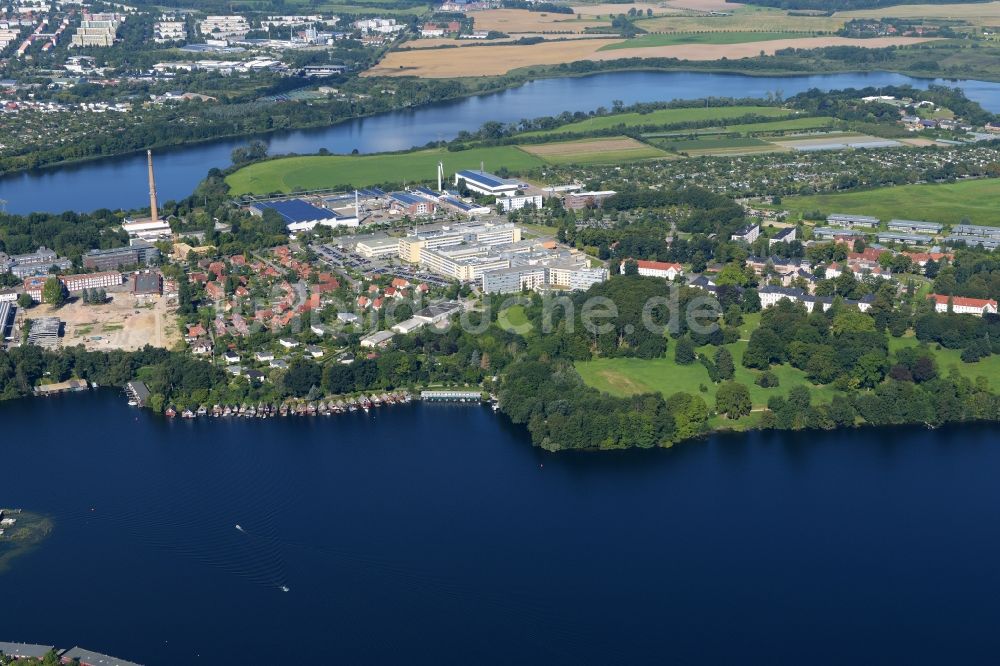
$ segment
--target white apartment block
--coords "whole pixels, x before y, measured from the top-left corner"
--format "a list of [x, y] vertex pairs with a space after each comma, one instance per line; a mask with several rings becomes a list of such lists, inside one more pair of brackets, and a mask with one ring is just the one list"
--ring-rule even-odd
[[219, 15], [207, 17], [199, 23], [199, 31], [202, 35], [216, 39], [243, 39], [250, 30], [250, 27], [245, 17], [237, 15]]
[[163, 43], [179, 41], [185, 41], [187, 38], [187, 27], [185, 21], [159, 21], [154, 24], [154, 42], [159, 43]]

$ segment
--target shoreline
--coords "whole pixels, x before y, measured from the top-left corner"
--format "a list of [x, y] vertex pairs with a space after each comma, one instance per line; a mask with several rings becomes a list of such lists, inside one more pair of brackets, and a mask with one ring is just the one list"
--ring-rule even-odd
[[[744, 428], [720, 426], [710, 427], [705, 431], [687, 438], [651, 447], [632, 446], [621, 448], [548, 448], [534, 442], [526, 425], [513, 422], [494, 397], [473, 399], [424, 399], [419, 396], [421, 391], [463, 391], [488, 395], [484, 390], [476, 391], [470, 387], [452, 388], [439, 386], [432, 388], [401, 389], [365, 394], [369, 396], [380, 395], [408, 395], [410, 399], [393, 402], [385, 402], [362, 409], [360, 403], [363, 396], [357, 398], [342, 396], [312, 400], [300, 399], [285, 400], [282, 404], [294, 403], [303, 409], [289, 410], [287, 414], [276, 413], [265, 417], [255, 413], [238, 413], [212, 414], [211, 409], [205, 414], [184, 415], [178, 410], [173, 414], [157, 411], [147, 406], [137, 406], [140, 411], [160, 417], [161, 422], [207, 421], [211, 422], [260, 418], [284, 420], [300, 417], [318, 418], [356, 412], [360, 415], [374, 414], [383, 406], [390, 407], [395, 405], [414, 406], [428, 403], [454, 406], [491, 407], [493, 413], [505, 417], [508, 425], [518, 428], [533, 448], [551, 454], [574, 452], [607, 454], [655, 450], [672, 450], [685, 445], [704, 443], [713, 438], [736, 439], [753, 434], [776, 433], [845, 433], [871, 429], [884, 430], [903, 428], [909, 429], [916, 428], [933, 431], [951, 427], [970, 426], [997, 426], [1000, 421], [985, 419], [947, 421], [936, 425], [926, 422], [912, 422], [893, 424], [877, 424], [858, 422], [851, 426], [826, 429], [805, 427], [797, 429], [763, 428], [756, 424]], [[4, 400], [0, 404], [22, 399], [55, 398], [93, 392], [107, 393], [112, 390], [122, 393], [121, 387], [100, 386], [77, 391], [46, 396], [37, 394]], [[332, 403], [336, 401], [356, 403], [357, 409], [338, 411], [309, 411], [309, 403]]]
[[[962, 78], [928, 76], [926, 72], [887, 68], [860, 69], [851, 67], [826, 69], [822, 71], [789, 70], [784, 68], [748, 70], [722, 64], [716, 67], [691, 67], [690, 61], [679, 61], [677, 66], [642, 65], [601, 68], [586, 72], [558, 71], [559, 65], [546, 66], [550, 70], [526, 72], [535, 68], [520, 68], [500, 76], [485, 78], [498, 80], [498, 85], [486, 90], [479, 90], [441, 98], [432, 102], [352, 116], [332, 123], [309, 123], [262, 132], [222, 134], [201, 139], [176, 143], [159, 143], [120, 153], [52, 162], [33, 169], [22, 169], [0, 172], [0, 184], [6, 179], [22, 176], [44, 176], [50, 171], [134, 157], [148, 150], [155, 150], [167, 154], [194, 147], [239, 140], [251, 141], [272, 137], [278, 134], [331, 129], [350, 122], [409, 110], [426, 109], [436, 105], [506, 92], [536, 81], [576, 78], [630, 72], [654, 72], [700, 74], [718, 74], [759, 78], [794, 78], [815, 76], [889, 73], [925, 81], [940, 79], [947, 82], [970, 81], [1000, 84], [1000, 76], [992, 77], [987, 76]], [[389, 152], [407, 152], [424, 147], [415, 145], [403, 150]], [[454, 77], [450, 80], [471, 80], [475, 77]], [[409, 77], [371, 77], [369, 78], [404, 79]], [[286, 157], [301, 154], [287, 153], [279, 156]], [[711, 65], [724, 61], [706, 61]], [[235, 165], [231, 164], [220, 168], [224, 170]], [[345, 155], [349, 153], [331, 153], [331, 155]], [[307, 156], [316, 153], [301, 153]]]

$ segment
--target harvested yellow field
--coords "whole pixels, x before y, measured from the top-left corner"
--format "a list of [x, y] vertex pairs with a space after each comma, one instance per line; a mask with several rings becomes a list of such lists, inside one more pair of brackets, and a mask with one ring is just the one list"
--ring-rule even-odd
[[708, 12], [731, 12], [744, 6], [738, 3], [731, 3], [724, 0], [667, 0], [664, 4], [670, 7], [678, 9]]
[[546, 35], [537, 33], [525, 33], [486, 41], [473, 39], [456, 39], [447, 37], [435, 38], [424, 38], [407, 41], [399, 45], [396, 49], [403, 50], [411, 50], [432, 49], [444, 46], [464, 47], [489, 45], [510, 43], [526, 37], [539, 37], [550, 40], [589, 39], [601, 38], [594, 35], [581, 33], [573, 34]]
[[580, 163], [607, 163], [667, 157], [664, 151], [629, 137], [609, 137], [605, 138], [520, 146], [521, 149], [550, 163], [557, 164]]
[[598, 20], [594, 17], [577, 18], [575, 14], [564, 14], [539, 12], [517, 9], [492, 9], [472, 13], [475, 29], [482, 31], [496, 31], [512, 34], [546, 32], [558, 32], [581, 33], [586, 28], [610, 25], [610, 19]]
[[636, 2], [624, 5], [613, 3], [590, 4], [573, 6], [574, 12], [585, 17], [599, 16], [603, 18], [628, 12], [632, 7], [644, 15], [651, 9], [654, 15], [677, 13], [684, 10], [671, 6], [674, 2]]
[[733, 44], [688, 44], [600, 51], [601, 47], [621, 42], [621, 39], [596, 39], [548, 42], [532, 45], [496, 45], [463, 50], [459, 58], [455, 49], [392, 51], [378, 64], [363, 74], [367, 76], [414, 76], [428, 78], [441, 78], [501, 75], [518, 68], [566, 63], [582, 60], [614, 60], [626, 58], [649, 58], [662, 57], [701, 61], [714, 61], [722, 58], [737, 59], [758, 56], [761, 52], [772, 54], [779, 49], [792, 48], [806, 49], [830, 46], [857, 46], [865, 48], [883, 48], [889, 46], [914, 44], [931, 40], [923, 38], [889, 38], [855, 39], [831, 36], [800, 38]]
[[748, 7], [736, 10], [727, 9], [728, 15], [674, 16], [666, 16], [640, 20], [637, 25], [650, 32], [697, 32], [714, 31], [737, 32], [759, 31], [774, 32], [835, 32], [843, 26], [847, 20], [839, 15], [834, 17], [812, 16], [790, 16], [786, 11], [769, 8]]
[[921, 18], [952, 19], [961, 20], [973, 25], [981, 26], [986, 25], [997, 25], [1000, 21], [1000, 2], [990, 2], [988, 3], [971, 3], [911, 5], [898, 5], [885, 8], [839, 12], [834, 16], [841, 19], [860, 18], [881, 18], [885, 17], [902, 18]]
[[426, 78], [448, 78], [453, 77], [501, 75], [513, 69], [543, 64], [556, 64], [592, 58], [601, 46], [617, 43], [620, 39], [583, 40], [548, 42], [532, 45], [500, 45], [463, 49], [460, 56], [456, 49], [421, 50], [397, 51], [389, 53], [382, 61], [362, 74], [368, 76], [416, 76]]

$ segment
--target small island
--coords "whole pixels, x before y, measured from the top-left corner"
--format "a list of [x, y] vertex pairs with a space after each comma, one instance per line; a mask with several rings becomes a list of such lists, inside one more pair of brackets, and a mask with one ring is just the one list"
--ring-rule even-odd
[[16, 558], [29, 552], [42, 543], [50, 534], [53, 528], [53, 520], [43, 515], [18, 509], [0, 509], [0, 574], [4, 573], [11, 566], [11, 562]]

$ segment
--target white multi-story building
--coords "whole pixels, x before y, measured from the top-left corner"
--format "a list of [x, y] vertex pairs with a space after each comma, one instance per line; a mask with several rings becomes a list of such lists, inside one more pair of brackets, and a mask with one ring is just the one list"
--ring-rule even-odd
[[543, 203], [543, 197], [540, 195], [523, 195], [519, 196], [510, 196], [498, 197], [496, 200], [497, 209], [502, 212], [508, 212], [514, 210], [519, 210], [527, 206], [532, 206], [535, 208], [541, 208]]
[[238, 15], [218, 15], [207, 17], [199, 23], [199, 30], [202, 35], [216, 39], [224, 40], [237, 39], [243, 39], [250, 30], [250, 27], [245, 17]]
[[121, 285], [123, 281], [122, 274], [116, 271], [106, 272], [63, 276], [59, 278], [63, 283], [69, 292], [77, 292], [87, 289], [103, 288]]
[[71, 42], [71, 46], [78, 47], [111, 47], [115, 42], [118, 28], [124, 20], [123, 16], [116, 14], [84, 14], [80, 25], [73, 36]]
[[[634, 260], [638, 267], [638, 274], [643, 276], [656, 277], [672, 280], [678, 276], [683, 276], [684, 273], [682, 265], [678, 263], [660, 262], [654, 261]], [[633, 260], [629, 259], [621, 263], [620, 271], [624, 275], [626, 271], [626, 263]]]
[[184, 21], [165, 20], [154, 23], [154, 42], [158, 43], [162, 43], [184, 41], [187, 39], [187, 26]]
[[972, 298], [957, 296], [951, 296], [939, 294], [929, 294], [927, 298], [935, 300], [935, 312], [944, 313], [948, 311], [949, 301], [951, 302], [952, 312], [960, 314], [970, 314], [981, 317], [985, 314], [997, 314], [998, 310], [998, 305], [997, 300]]

